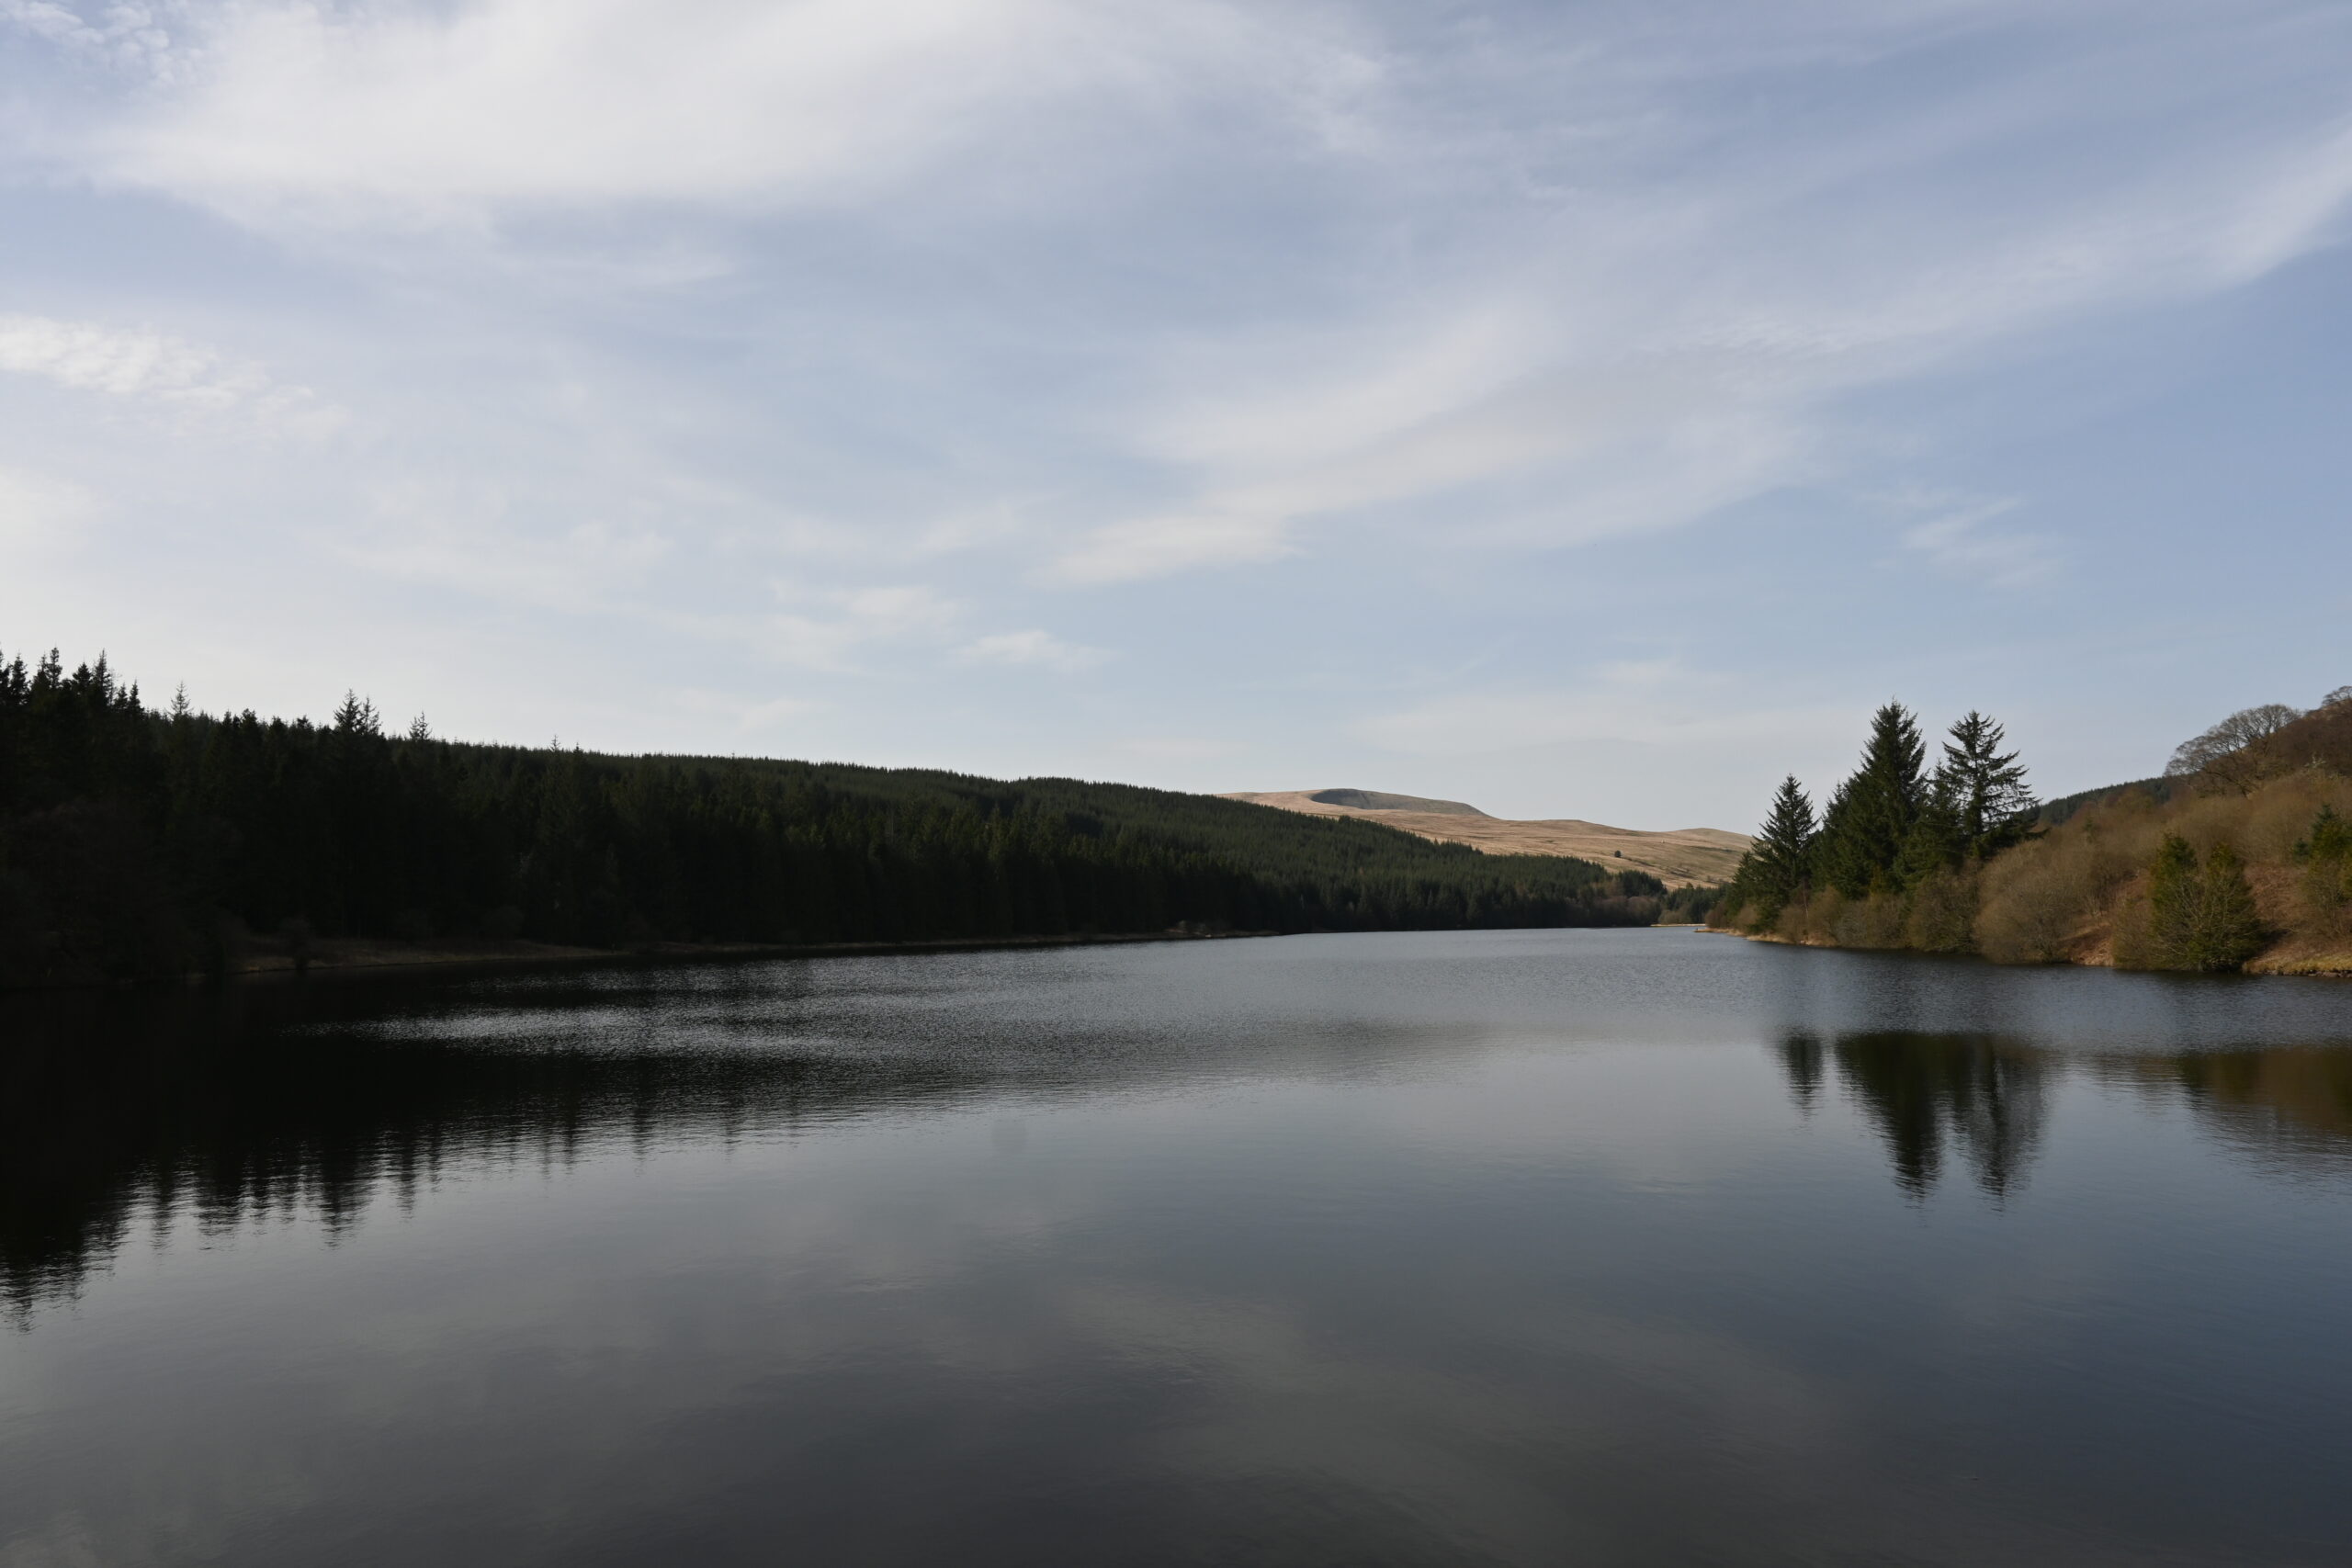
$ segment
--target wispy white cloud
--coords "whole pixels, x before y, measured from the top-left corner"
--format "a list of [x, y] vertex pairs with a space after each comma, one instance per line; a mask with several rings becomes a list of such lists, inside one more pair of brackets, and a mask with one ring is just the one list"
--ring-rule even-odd
[[2046, 581], [2059, 569], [2059, 555], [2053, 541], [2036, 533], [1992, 527], [1995, 521], [2017, 509], [2015, 498], [1972, 503], [1931, 497], [1914, 500], [1911, 509], [1930, 511], [1937, 513], [1905, 528], [1901, 537], [1906, 547], [1922, 555], [1934, 568], [1950, 575], [1978, 580], [2000, 589], [2018, 590]]
[[[1552, 546], [1677, 524], [1781, 486], [1829, 478], [1857, 459], [1836, 450], [1840, 405], [1859, 393], [1960, 366], [2068, 321], [2233, 288], [2329, 242], [2352, 185], [2352, 160], [2334, 140], [2314, 155], [2293, 149], [2156, 192], [2134, 186], [2075, 212], [2012, 220], [1951, 252], [1939, 224], [1921, 224], [1905, 254], [1883, 257], [1870, 276], [1770, 276], [1767, 263], [1740, 281], [1688, 277], [1691, 254], [1790, 254], [1790, 237], [1755, 231], [1794, 216], [1724, 210], [1680, 254], [1657, 254], [1594, 231], [1573, 236], [1582, 254], [1561, 285], [1521, 277], [1482, 287], [1521, 291], [1508, 310], [1484, 303], [1369, 364], [1351, 364], [1363, 346], [1291, 353], [1283, 367], [1220, 389], [1208, 415], [1185, 407], [1145, 422], [1136, 439], [1194, 479], [1193, 507], [1100, 525], [1072, 542], [1054, 575], [1076, 582], [1131, 580], [1204, 566], [1272, 559], [1306, 547], [1310, 525], [1405, 507], [1419, 531]], [[2028, 572], [2024, 542], [2007, 540], [2004, 577]], [[1995, 543], [1979, 534], [1971, 547], [1989, 571]], [[1666, 297], [1657, 281], [1680, 276], [1686, 289]]]
[[[1547, 547], [1677, 524], [1782, 486], [1823, 480], [1863, 460], [1841, 440], [1848, 405], [1869, 391], [1982, 362], [2053, 329], [2237, 287], [2335, 241], [2352, 189], [2352, 148], [2336, 107], [2232, 127], [2205, 143], [2174, 138], [2205, 113], [2206, 85], [2178, 61], [2138, 62], [2143, 90], [2176, 100], [2179, 124], [2151, 142], [2136, 133], [2150, 107], [2094, 91], [2092, 54], [2053, 56], [2037, 75], [1879, 100], [1836, 118], [1837, 141], [1784, 130], [1744, 141], [1723, 103], [1805, 64], [1835, 96], [1883, 57], [1947, 40], [1954, 30], [2034, 29], [2023, 9], [1990, 4], [1905, 8], [1899, 22], [1846, 6], [1797, 7], [1756, 52], [1704, 50], [1678, 21], [1659, 29], [1680, 51], [1645, 58], [1640, 28], [1555, 62], [1561, 99], [1614, 102], [1645, 90], [1647, 118], [1629, 125], [1600, 114], [1579, 140], [1573, 118], [1506, 130], [1507, 106], [1465, 141], [1457, 95], [1479, 80], [1524, 82], [1525, 65], [1456, 62], [1388, 98], [1386, 181], [1413, 187], [1447, 175], [1491, 189], [1491, 160], [1557, 158], [1553, 189], [1520, 188], [1469, 214], [1479, 247], [1429, 246], [1410, 272], [1349, 278], [1382, 309], [1182, 346], [1167, 364], [1168, 394], [1131, 421], [1127, 439], [1168, 466], [1186, 500], [1093, 525], [1068, 543], [1051, 575], [1092, 583], [1272, 558], [1316, 547], [1317, 525], [1385, 518], [1420, 534]], [[2055, 141], [2066, 145], [2062, 174], [2019, 173], [2018, 148]], [[1980, 198], [1956, 206], [1932, 192], [1990, 179]], [[1734, 33], [1771, 31], [1751, 16]]]
[[967, 613], [965, 605], [923, 583], [873, 586], [820, 594], [812, 608], [775, 614], [760, 618], [752, 637], [760, 651], [778, 663], [811, 670], [841, 671], [852, 669], [859, 653], [879, 647], [913, 642], [936, 643], [950, 637]]
[[1598, 667], [1577, 684], [1461, 693], [1358, 721], [1351, 728], [1358, 736], [1385, 750], [1423, 756], [1505, 751], [1578, 744], [1633, 745], [1684, 749], [1770, 739], [1792, 747], [1822, 736], [1843, 739], [1854, 717], [1845, 707], [1760, 703], [1730, 677], [1690, 670], [1673, 660], [1625, 661]]
[[[1303, 17], [1280, 25], [1245, 6], [1199, 0], [1107, 8], [1062, 0], [362, 0], [330, 7], [287, 0], [175, 6], [171, 27], [131, 30], [152, 56], [176, 62], [177, 88], [92, 138], [88, 152], [107, 179], [166, 191], [254, 220], [408, 225], [492, 219], [503, 209], [637, 201], [752, 204], [834, 201], [945, 160], [965, 164], [1012, 151], [1034, 113], [1147, 114], [1183, 99], [1272, 96], [1304, 134], [1330, 135], [1345, 118], [1338, 106], [1368, 68]], [[35, 0], [11, 0], [18, 25], [64, 45], [111, 50], [108, 16]]]
[[966, 663], [1041, 668], [1065, 673], [1075, 673], [1098, 665], [1109, 657], [1106, 650], [1069, 642], [1044, 629], [1031, 629], [984, 636], [958, 649], [957, 659]]
[[1159, 577], [1199, 568], [1268, 561], [1296, 552], [1286, 536], [1296, 517], [1283, 511], [1242, 502], [1227, 502], [1228, 509], [1137, 518], [1091, 530], [1048, 566], [1045, 580], [1080, 585], [1105, 584]]
[[112, 0], [102, 6], [73, 6], [58, 0], [0, 0], [0, 20], [74, 54], [167, 83], [175, 76], [175, 49], [166, 13], [178, 8], [167, 0], [141, 5], [134, 0]]
[[210, 348], [165, 333], [20, 314], [0, 316], [0, 373], [36, 377], [64, 389], [209, 412], [237, 412], [270, 432], [317, 437], [343, 425], [345, 414], [303, 387], [276, 381], [257, 364], [232, 362]]

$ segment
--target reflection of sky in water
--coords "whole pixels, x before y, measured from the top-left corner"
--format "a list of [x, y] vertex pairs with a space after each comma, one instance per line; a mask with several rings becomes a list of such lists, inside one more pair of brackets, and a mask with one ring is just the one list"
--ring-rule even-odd
[[1992, 1034], [2052, 1050], [2165, 1052], [2235, 1045], [2352, 1043], [2352, 988], [2336, 982], [2215, 979], [2055, 968], [1989, 970], [1973, 962], [1783, 949], [1685, 932], [1532, 931], [1311, 937], [1268, 941], [910, 955], [673, 969], [614, 969], [454, 985], [357, 1027], [379, 1037], [594, 1046], [608, 1039], [662, 1050], [856, 1040], [898, 1051], [1074, 1042], [1090, 1046], [1145, 1039], [1183, 1046], [1428, 1025], [1561, 1041], [1748, 1041], [1792, 1030]]
[[2189, 983], [1784, 951], [1661, 931], [1302, 940], [576, 974], [418, 987], [288, 989], [209, 1044], [180, 1012], [12, 1053], [6, 1163], [5, 1247], [21, 1323], [1, 1349], [0, 1561], [475, 1562], [807, 1561], [2319, 1562], [2352, 1529], [2333, 1459], [2352, 1450], [2348, 1146], [2351, 987]]

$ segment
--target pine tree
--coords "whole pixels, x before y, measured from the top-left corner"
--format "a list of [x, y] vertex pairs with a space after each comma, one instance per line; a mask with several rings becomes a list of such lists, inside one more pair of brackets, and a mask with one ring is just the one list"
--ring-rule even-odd
[[2017, 751], [2002, 752], [2005, 728], [1987, 716], [1973, 710], [1951, 727], [1937, 777], [1948, 795], [1967, 855], [1980, 860], [2028, 838], [2038, 802], [2024, 783], [2027, 770], [2018, 763]]
[[2150, 871], [2149, 892], [2150, 918], [2149, 936], [2150, 956], [2158, 967], [2180, 967], [2191, 943], [2197, 924], [2200, 889], [2198, 857], [2191, 844], [2177, 834], [2165, 836]]
[[2268, 934], [2259, 915], [2241, 859], [2231, 844], [2217, 844], [2206, 858], [2192, 942], [2186, 954], [2186, 967], [2201, 971], [2237, 970], [2266, 945]]
[[1905, 889], [1916, 888], [1934, 875], [1957, 867], [1967, 854], [1964, 818], [1953, 780], [1940, 768], [1923, 790], [1920, 807], [1894, 866], [1894, 881]]
[[347, 690], [342, 704], [338, 705], [334, 717], [334, 728], [340, 734], [378, 738], [381, 733], [380, 718], [371, 701], [358, 697], [355, 692]]
[[2193, 847], [2179, 835], [2166, 835], [2150, 873], [2150, 956], [2157, 967], [2204, 972], [2235, 970], [2265, 946], [2268, 933], [2259, 915], [2240, 856], [2228, 843], [2217, 844], [2201, 863]]
[[1893, 885], [1896, 866], [1920, 812], [1926, 789], [1922, 773], [1925, 750], [1914, 716], [1898, 703], [1890, 702], [1877, 710], [1859, 768], [1835, 796], [1824, 829], [1817, 873], [1847, 897], [1859, 897]]
[[2307, 838], [2294, 845], [2293, 857], [2303, 869], [2303, 895], [2312, 913], [2327, 929], [2341, 931], [2347, 909], [2352, 909], [2352, 821], [2335, 812], [2332, 805], [2323, 806]]
[[1803, 897], [1809, 880], [1815, 826], [1813, 805], [1792, 774], [1784, 778], [1741, 873], [1741, 891], [1762, 922], [1770, 923], [1788, 905]]
[[1849, 778], [1835, 787], [1821, 812], [1809, 859], [1809, 879], [1815, 888], [1836, 886], [1834, 862], [1845, 840], [1850, 814], [1850, 798], [1853, 781]]

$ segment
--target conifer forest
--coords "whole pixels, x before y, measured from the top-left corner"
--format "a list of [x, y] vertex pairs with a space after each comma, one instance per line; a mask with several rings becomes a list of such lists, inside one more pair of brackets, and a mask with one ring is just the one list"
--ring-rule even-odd
[[417, 724], [389, 731], [368, 702], [348, 695], [330, 724], [152, 708], [102, 659], [70, 670], [55, 656], [0, 663], [0, 986], [64, 985], [226, 971], [249, 938], [522, 939], [594, 948], [670, 942], [806, 945], [1207, 931], [1270, 931], [1650, 925], [1668, 908], [1667, 889], [1652, 876], [1561, 857], [1490, 855], [1363, 821], [1319, 818], [1207, 796], [1062, 778], [1002, 782], [941, 772], [741, 759], [619, 755], [443, 741]]

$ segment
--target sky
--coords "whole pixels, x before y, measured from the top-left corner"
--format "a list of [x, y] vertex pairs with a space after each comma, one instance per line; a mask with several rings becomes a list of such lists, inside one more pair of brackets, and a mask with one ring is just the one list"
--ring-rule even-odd
[[1193, 790], [1370, 787], [1637, 828], [1751, 827], [1784, 772], [1823, 790], [1850, 766], [1872, 708], [1897, 698], [1936, 729], [1973, 707], [2002, 719], [2046, 795], [2143, 775], [2224, 713], [2352, 683], [2352, 7], [2332, 0], [1566, 0], [1540, 4], [1176, 0], [0, 0], [0, 650], [109, 657], [153, 702], [324, 717], [349, 688], [449, 738], [1104, 778]]

